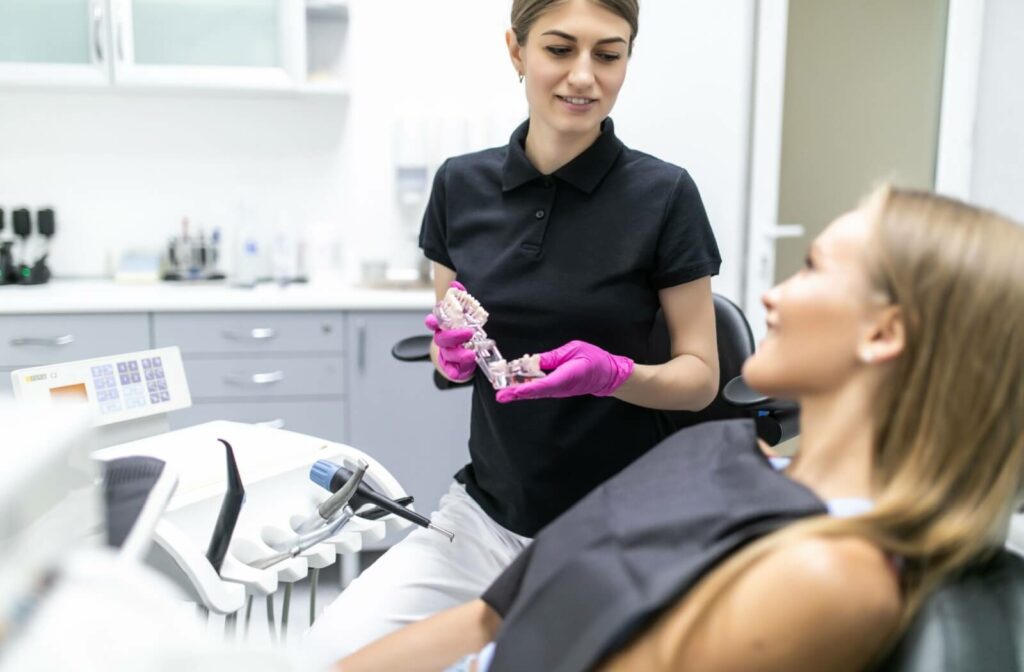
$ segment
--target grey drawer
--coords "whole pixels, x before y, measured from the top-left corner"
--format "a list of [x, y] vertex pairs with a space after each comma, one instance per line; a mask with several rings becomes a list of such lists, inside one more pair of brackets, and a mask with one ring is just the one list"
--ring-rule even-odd
[[278, 353], [339, 352], [343, 350], [343, 321], [341, 313], [314, 313], [259, 312], [255, 313], [159, 313], [154, 315], [154, 335], [155, 347], [178, 346], [186, 356], [190, 354]]
[[341, 395], [344, 391], [342, 357], [323, 357], [212, 359], [185, 359], [184, 364], [191, 394], [195, 398], [258, 398], [307, 395]]
[[169, 419], [172, 430], [215, 420], [227, 420], [251, 423], [264, 423], [269, 426], [303, 433], [333, 441], [342, 441], [344, 436], [343, 413], [343, 401], [339, 399], [313, 402], [280, 401], [261, 401], [196, 403], [190, 408], [170, 413]]
[[50, 364], [148, 349], [150, 345], [148, 314], [133, 314], [85, 315], [0, 315], [0, 364], [6, 367], [20, 367]]

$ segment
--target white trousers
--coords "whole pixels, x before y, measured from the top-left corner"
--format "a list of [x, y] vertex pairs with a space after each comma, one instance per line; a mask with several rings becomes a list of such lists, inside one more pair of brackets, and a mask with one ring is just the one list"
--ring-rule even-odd
[[318, 618], [302, 642], [303, 657], [320, 665], [326, 665], [403, 626], [444, 610], [477, 598], [532, 540], [506, 530], [492, 520], [466, 492], [463, 485], [455, 483], [441, 499], [439, 509], [431, 515], [433, 523], [456, 533], [453, 542], [436, 532], [419, 527], [389, 550], [349, 585], [343, 592]]

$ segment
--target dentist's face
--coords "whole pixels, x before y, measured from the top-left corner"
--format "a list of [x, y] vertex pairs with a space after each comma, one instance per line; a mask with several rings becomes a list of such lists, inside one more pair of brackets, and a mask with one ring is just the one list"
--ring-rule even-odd
[[838, 390], [863, 364], [859, 352], [877, 306], [877, 293], [872, 289], [864, 261], [869, 250], [870, 223], [868, 214], [862, 208], [839, 217], [811, 244], [803, 270], [765, 293], [763, 302], [767, 310], [767, 335], [743, 368], [744, 379], [756, 390], [772, 396], [794, 399]]
[[532, 125], [542, 124], [560, 133], [591, 133], [611, 111], [624, 80], [627, 68], [630, 27], [625, 19], [589, 0], [569, 0], [544, 12], [532, 26], [525, 45], [518, 45], [510, 32], [509, 47], [514, 66], [523, 74]]

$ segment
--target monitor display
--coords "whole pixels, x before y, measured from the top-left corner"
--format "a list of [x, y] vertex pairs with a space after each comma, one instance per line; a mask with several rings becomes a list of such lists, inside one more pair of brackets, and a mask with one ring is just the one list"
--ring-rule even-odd
[[87, 389], [85, 383], [76, 383], [76, 384], [54, 387], [49, 390], [51, 398], [58, 401], [66, 401], [87, 402], [89, 398]]

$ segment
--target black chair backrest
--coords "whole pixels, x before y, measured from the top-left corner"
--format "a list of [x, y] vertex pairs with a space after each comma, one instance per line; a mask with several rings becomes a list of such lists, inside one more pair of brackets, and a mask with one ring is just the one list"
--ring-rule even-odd
[[[713, 294], [720, 373], [719, 392], [712, 404], [700, 412], [678, 411], [663, 411], [662, 416], [672, 431], [699, 423], [715, 420], [751, 417], [751, 411], [730, 405], [722, 398], [722, 389], [732, 379], [740, 376], [743, 362], [754, 353], [755, 342], [747, 320], [738, 306], [724, 296]], [[667, 324], [663, 314], [659, 309], [650, 337], [650, 351], [652, 355], [652, 363], [662, 363], [672, 358]]]
[[947, 581], [928, 598], [908, 631], [894, 650], [881, 665], [876, 668], [876, 672], [1021, 672], [1024, 668], [1024, 558], [1008, 550], [1002, 550], [990, 561], [972, 566], [958, 576]]

